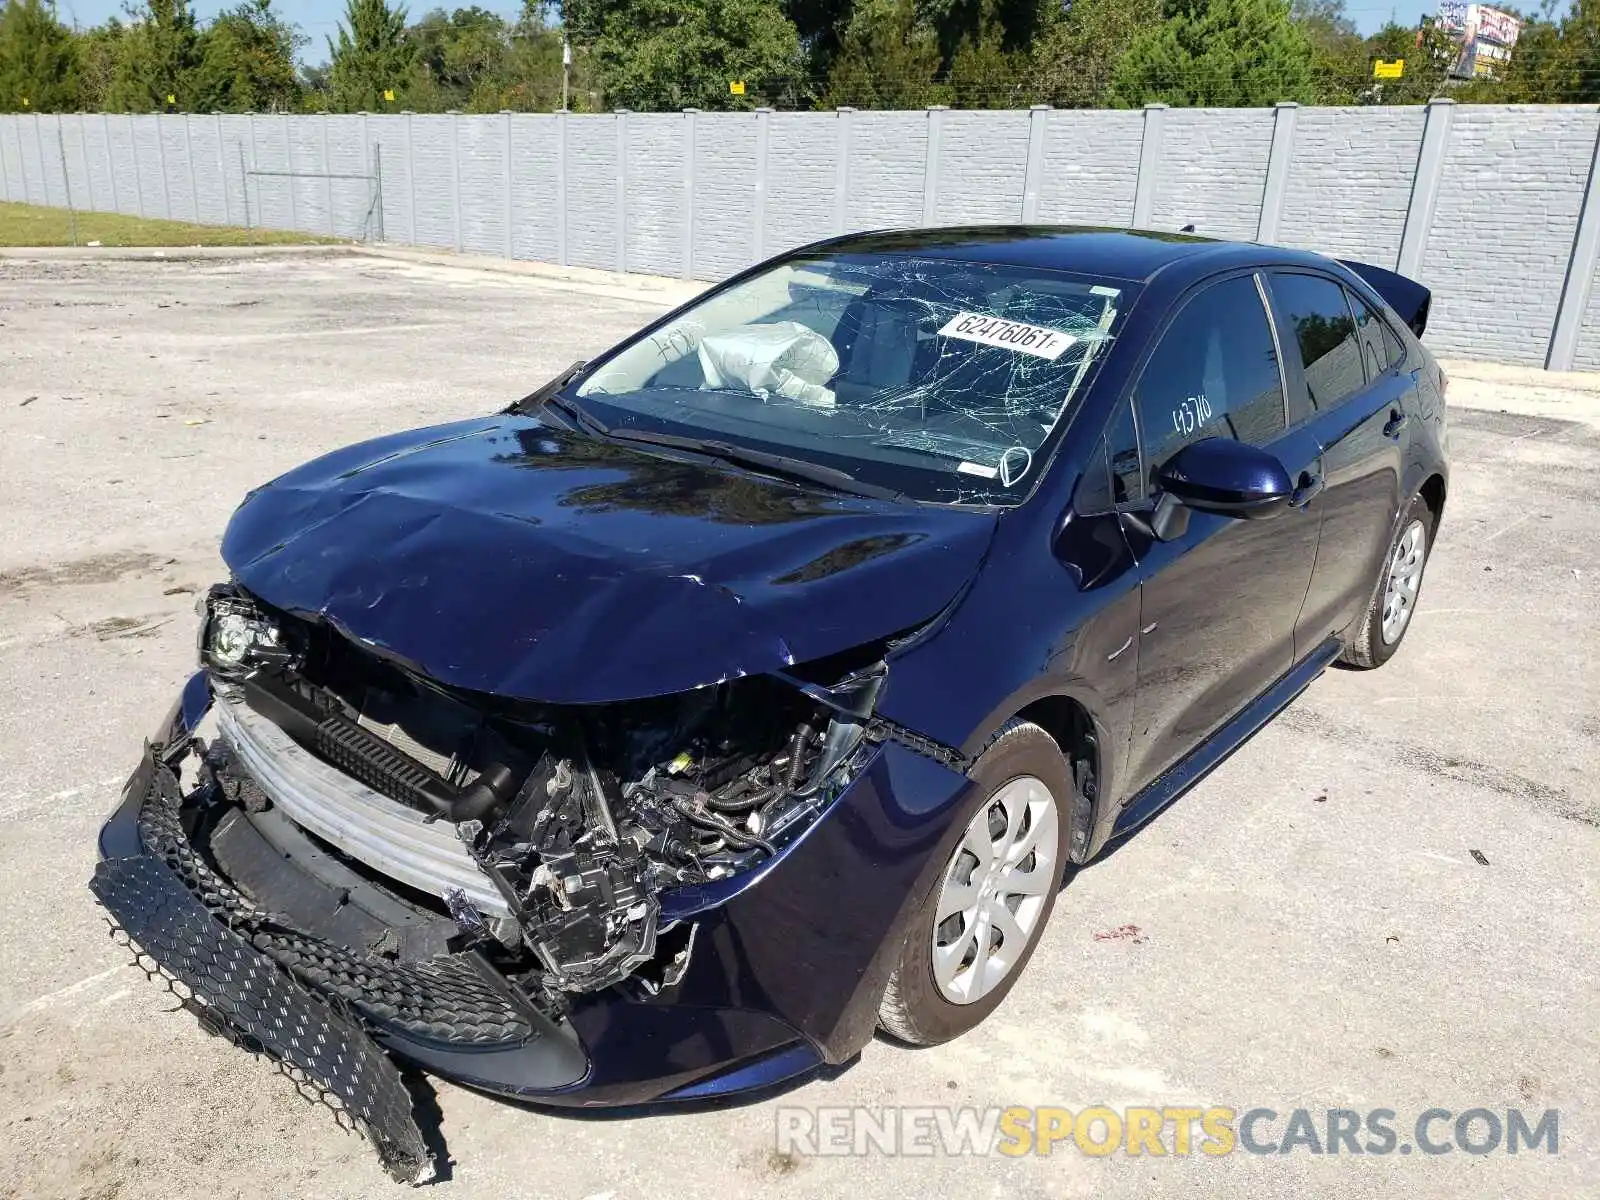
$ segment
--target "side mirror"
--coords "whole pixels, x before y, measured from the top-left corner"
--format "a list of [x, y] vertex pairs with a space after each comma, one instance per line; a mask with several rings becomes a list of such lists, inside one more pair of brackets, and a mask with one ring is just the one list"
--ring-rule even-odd
[[1287, 471], [1277, 458], [1265, 450], [1228, 438], [1209, 438], [1184, 446], [1157, 470], [1157, 483], [1161, 491], [1191, 510], [1237, 518], [1260, 519], [1277, 515], [1289, 502], [1295, 489]]

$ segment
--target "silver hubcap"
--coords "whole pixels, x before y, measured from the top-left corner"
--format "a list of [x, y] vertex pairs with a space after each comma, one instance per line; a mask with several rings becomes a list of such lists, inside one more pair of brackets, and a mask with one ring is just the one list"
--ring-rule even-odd
[[1382, 616], [1381, 633], [1385, 644], [1393, 644], [1399, 639], [1407, 625], [1414, 609], [1420, 586], [1426, 554], [1426, 534], [1422, 521], [1412, 521], [1402, 533], [1389, 564]]
[[1043, 782], [1026, 775], [1004, 784], [975, 816], [945, 870], [934, 921], [932, 963], [935, 980], [944, 998], [958, 1004], [971, 1004], [993, 991], [1013, 970], [1035, 934], [1053, 887], [1057, 886], [1058, 822], [1055, 803]]

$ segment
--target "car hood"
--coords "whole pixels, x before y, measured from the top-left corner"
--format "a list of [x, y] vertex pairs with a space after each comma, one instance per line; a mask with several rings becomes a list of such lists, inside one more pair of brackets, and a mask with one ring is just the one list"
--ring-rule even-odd
[[401, 433], [350, 447], [307, 464], [252, 492], [229, 522], [222, 553], [239, 584], [276, 608], [330, 622], [346, 635], [449, 686], [548, 703], [596, 703], [667, 694], [823, 657], [912, 627], [936, 614], [974, 574], [995, 528], [993, 515], [830, 493], [555, 429], [532, 417], [507, 415]]

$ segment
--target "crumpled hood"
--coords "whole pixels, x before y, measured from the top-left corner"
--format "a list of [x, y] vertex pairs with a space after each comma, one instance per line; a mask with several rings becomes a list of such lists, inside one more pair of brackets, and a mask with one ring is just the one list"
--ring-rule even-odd
[[994, 516], [813, 491], [743, 473], [685, 462], [551, 428], [533, 417], [505, 415], [401, 433], [336, 451], [251, 492], [229, 523], [221, 551], [238, 582], [274, 607], [329, 621], [348, 635], [450, 686], [548, 703], [596, 703], [661, 695], [815, 659], [906, 629], [936, 614], [974, 573], [994, 531]]

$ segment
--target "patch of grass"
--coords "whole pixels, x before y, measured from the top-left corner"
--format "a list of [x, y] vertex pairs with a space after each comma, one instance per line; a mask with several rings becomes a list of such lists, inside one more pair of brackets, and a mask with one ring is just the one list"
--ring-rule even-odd
[[[204, 225], [103, 213], [80, 212], [76, 213], [77, 243], [81, 247], [94, 240], [107, 247], [176, 247], [338, 243], [340, 239], [295, 232]], [[0, 247], [59, 247], [72, 245], [71, 215], [66, 209], [0, 202]]]

